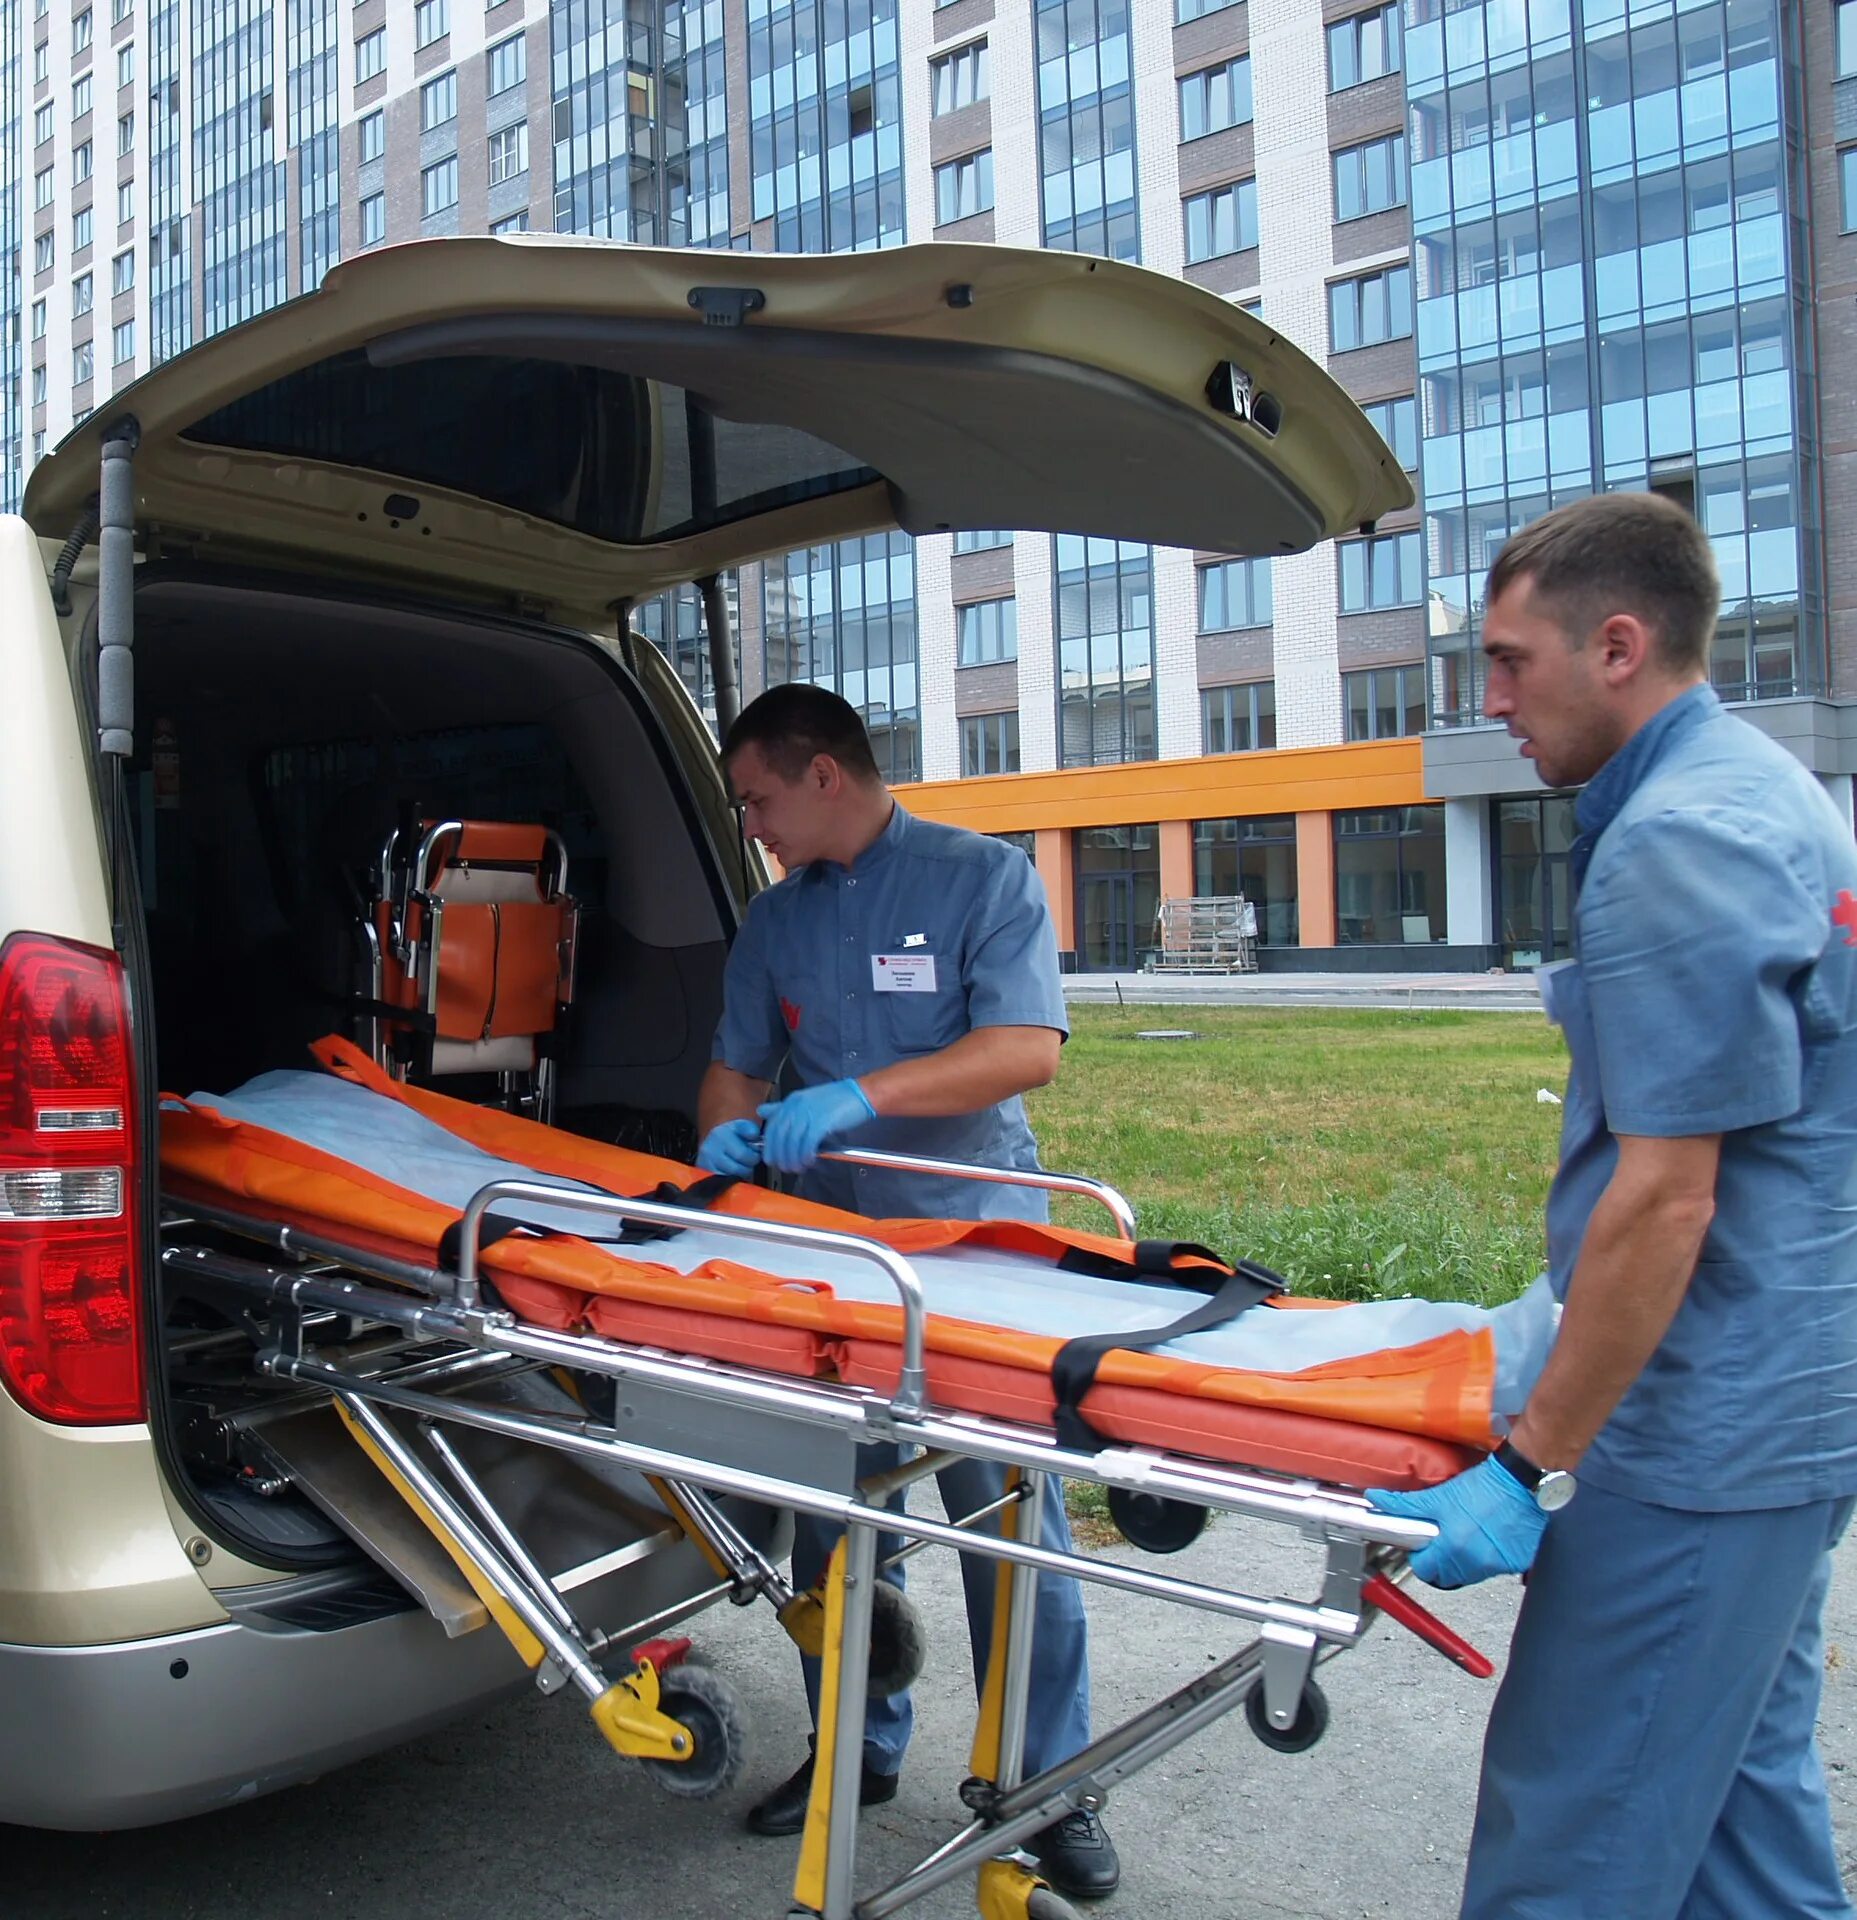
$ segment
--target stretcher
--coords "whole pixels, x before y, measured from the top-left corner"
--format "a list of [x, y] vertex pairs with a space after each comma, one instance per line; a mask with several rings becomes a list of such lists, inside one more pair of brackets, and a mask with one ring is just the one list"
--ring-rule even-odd
[[[163, 1099], [164, 1268], [238, 1306], [267, 1378], [325, 1392], [351, 1438], [447, 1554], [546, 1691], [574, 1688], [609, 1741], [672, 1792], [713, 1794], [734, 1778], [744, 1744], [739, 1709], [721, 1677], [686, 1662], [671, 1629], [711, 1600], [769, 1601], [790, 1637], [825, 1660], [815, 1783], [795, 1885], [795, 1912], [874, 1920], [967, 1873], [986, 1920], [1055, 1920], [1069, 1911], [1016, 1849], [1068, 1810], [1099, 1808], [1115, 1785], [1235, 1707], [1269, 1746], [1295, 1752], [1319, 1739], [1328, 1717], [1314, 1667], [1359, 1642], [1383, 1612], [1470, 1672], [1490, 1666], [1402, 1590], [1405, 1558], [1433, 1529], [1373, 1511], [1361, 1488], [1434, 1484], [1489, 1447], [1542, 1360], [1552, 1323], [1537, 1296], [1492, 1313], [1416, 1301], [1340, 1309], [1289, 1301], [1272, 1275], [1199, 1248], [1137, 1241], [1127, 1201], [1089, 1179], [846, 1154], [848, 1159], [1089, 1195], [1112, 1215], [1108, 1235], [1008, 1222], [867, 1221], [410, 1086], [344, 1040], [318, 1043], [323, 1074], [268, 1074], [233, 1095]], [[855, 1893], [856, 1811], [864, 1695], [905, 1685], [921, 1663], [921, 1635], [898, 1591], [875, 1577], [880, 1532], [995, 1560], [1000, 1597], [966, 1783], [969, 1825], [887, 1888]], [[1060, 1575], [1209, 1611], [1257, 1628], [1250, 1643], [1061, 1765], [1021, 1778], [1035, 1581]], [[608, 1631], [585, 1624], [455, 1443], [467, 1431], [641, 1476], [667, 1526], [698, 1544], [716, 1580], [694, 1599]], [[1260, 1594], [1042, 1545], [1020, 1534], [1051, 1474], [1100, 1484], [1129, 1540], [1158, 1554], [1187, 1545], [1210, 1511], [1294, 1529], [1321, 1555], [1313, 1598]], [[797, 1594], [725, 1507], [729, 1498], [818, 1515], [847, 1529], [818, 1592]], [[1007, 1469], [1005, 1499], [959, 1526], [891, 1508], [898, 1490], [964, 1454]], [[905, 1467], [860, 1480], [859, 1444], [901, 1442]], [[541, 1378], [547, 1390], [510, 1393], [506, 1376]]]

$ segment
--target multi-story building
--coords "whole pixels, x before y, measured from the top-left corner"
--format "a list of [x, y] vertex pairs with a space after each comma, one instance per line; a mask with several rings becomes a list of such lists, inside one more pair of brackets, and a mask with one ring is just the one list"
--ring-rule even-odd
[[[1480, 583], [1502, 538], [1553, 503], [1601, 488], [1657, 487], [1695, 511], [1716, 545], [1726, 596], [1712, 670], [1720, 691], [1821, 773], [1848, 814], [1857, 755], [1857, 540], [1833, 538], [1857, 503], [1857, 0], [827, 0], [59, 0], [0, 0], [0, 491], [9, 505], [43, 447], [151, 364], [308, 287], [342, 257], [426, 234], [554, 228], [640, 241], [785, 251], [985, 240], [1090, 251], [1192, 279], [1325, 360], [1413, 474], [1421, 503], [1363, 536], [1273, 561], [1010, 530], [844, 543], [747, 568], [727, 583], [744, 691], [796, 676], [834, 685], [867, 714], [885, 769], [919, 810], [1019, 839], [1045, 876], [1063, 941], [1085, 967], [1136, 963], [1163, 894], [1246, 892], [1274, 964], [1531, 964], [1566, 945], [1571, 798], [1545, 792], [1502, 732], [1478, 725]], [[637, 615], [709, 704], [702, 610], [693, 591]]]

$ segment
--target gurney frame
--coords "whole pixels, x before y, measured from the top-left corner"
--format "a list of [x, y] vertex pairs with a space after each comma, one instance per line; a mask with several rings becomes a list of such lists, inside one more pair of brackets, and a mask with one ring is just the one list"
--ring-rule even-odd
[[[718, 1599], [770, 1601], [797, 1642], [824, 1657], [817, 1766], [791, 1911], [828, 1920], [881, 1920], [956, 1877], [974, 1873], [983, 1920], [1061, 1920], [1072, 1911], [1015, 1850], [1072, 1809], [1099, 1810], [1114, 1787], [1238, 1706], [1265, 1743], [1291, 1752], [1315, 1743], [1327, 1721], [1314, 1667], [1357, 1644], [1384, 1610], [1473, 1673], [1489, 1666], [1400, 1589], [1407, 1553], [1435, 1536], [1430, 1524], [1383, 1515], [1349, 1489], [1127, 1444], [1068, 1451], [1042, 1428], [932, 1407], [927, 1394], [924, 1288], [905, 1255], [864, 1236], [711, 1212], [704, 1226], [727, 1235], [863, 1259], [886, 1273], [903, 1307], [901, 1370], [892, 1394], [527, 1325], [485, 1294], [479, 1243], [491, 1209], [540, 1205], [612, 1224], [676, 1229], [691, 1223], [687, 1208], [510, 1178], [483, 1187], [463, 1212], [456, 1270], [421, 1266], [215, 1207], [189, 1206], [184, 1219], [268, 1246], [278, 1265], [182, 1240], [163, 1247], [164, 1268], [244, 1298], [273, 1338], [256, 1360], [263, 1374], [327, 1390], [349, 1430], [453, 1556], [547, 1692], [574, 1686], [609, 1740], [676, 1791], [713, 1792], [738, 1733], [723, 1689], [701, 1670], [668, 1684], [651, 1651], [671, 1626]], [[876, 1579], [880, 1534], [905, 1538], [902, 1557], [936, 1544], [997, 1561], [1001, 1601], [963, 1801], [974, 1817], [965, 1828], [888, 1886], [859, 1898], [853, 1889], [863, 1720], [878, 1594], [899, 1597]], [[715, 1585], [664, 1612], [611, 1633], [589, 1632], [446, 1438], [446, 1427], [473, 1429], [640, 1471], [718, 1574]], [[1258, 1629], [1250, 1643], [1058, 1765], [1022, 1779], [1035, 1581], [1058, 1575], [1246, 1621]], [[1030, 1537], [1048, 1476], [1293, 1528], [1324, 1551], [1320, 1589], [1311, 1601], [1253, 1593], [1046, 1547]], [[447, 1387], [445, 1362], [361, 1372], [314, 1345], [317, 1319], [393, 1328], [416, 1348], [445, 1342], [465, 1376], [491, 1358], [612, 1381], [611, 1419], [494, 1404]], [[809, 1513], [846, 1528], [820, 1595], [798, 1595], [716, 1504], [718, 1494]], [[1007, 1498], [960, 1525], [890, 1509], [890, 1496], [962, 1455], [1007, 1468]], [[1097, 1198], [1132, 1240], [1134, 1212], [1114, 1190], [1080, 1177], [977, 1169], [895, 1155], [844, 1153], [849, 1162], [1039, 1186]], [[870, 1441], [921, 1449], [901, 1470], [859, 1482], [855, 1448]], [[609, 1682], [602, 1658], [646, 1643], [624, 1677]], [[413, 1448], [388, 1412], [410, 1417], [444, 1476]]]

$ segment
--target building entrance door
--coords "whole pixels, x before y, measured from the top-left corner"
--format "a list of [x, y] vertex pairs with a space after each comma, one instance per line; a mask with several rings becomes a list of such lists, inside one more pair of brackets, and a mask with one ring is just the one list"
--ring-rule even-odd
[[1577, 829], [1571, 795], [1550, 795], [1544, 797], [1497, 801], [1499, 931], [1506, 965], [1530, 968], [1570, 956], [1573, 891], [1569, 852]]
[[1081, 890], [1081, 965], [1088, 971], [1132, 972], [1136, 969], [1135, 882], [1133, 876], [1124, 874], [1084, 875]]

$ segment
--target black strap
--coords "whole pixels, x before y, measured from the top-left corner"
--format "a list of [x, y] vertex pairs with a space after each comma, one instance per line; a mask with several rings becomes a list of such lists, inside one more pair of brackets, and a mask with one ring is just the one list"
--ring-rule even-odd
[[[1207, 1274], [1203, 1278], [1192, 1269], [1164, 1273], [1178, 1287], [1207, 1295], [1199, 1305], [1169, 1324], [1145, 1331], [1085, 1336], [1064, 1343], [1051, 1365], [1056, 1397], [1056, 1433], [1060, 1445], [1070, 1450], [1094, 1454], [1109, 1442], [1080, 1414], [1080, 1403], [1093, 1385], [1103, 1357], [1111, 1351], [1143, 1351], [1224, 1323], [1287, 1289], [1282, 1277], [1256, 1263], [1241, 1259], [1228, 1275]], [[1175, 1247], [1177, 1243], [1138, 1242], [1134, 1258], [1141, 1260], [1144, 1248]]]
[[423, 1035], [436, 1035], [437, 1017], [430, 1012], [360, 995], [319, 995], [327, 1002], [340, 1006], [352, 1014], [393, 1024]]
[[[649, 1194], [626, 1196], [699, 1211], [709, 1210], [729, 1189], [740, 1183], [736, 1176], [713, 1173], [683, 1188], [667, 1180]], [[672, 1239], [684, 1232], [683, 1228], [639, 1221], [626, 1221], [618, 1234], [576, 1233], [575, 1237], [600, 1245], [633, 1245]], [[533, 1224], [493, 1207], [483, 1216], [478, 1241], [479, 1253], [512, 1233]], [[440, 1266], [455, 1270], [462, 1250], [462, 1215], [441, 1236], [438, 1251]]]
[[1058, 1262], [1059, 1270], [1104, 1279], [1154, 1279], [1194, 1287], [1190, 1269], [1183, 1273], [1176, 1264], [1181, 1257], [1198, 1257], [1222, 1274], [1227, 1265], [1223, 1257], [1211, 1249], [1197, 1243], [1152, 1239], [1137, 1241], [1127, 1253], [1094, 1251], [1078, 1247], [1068, 1249]]

